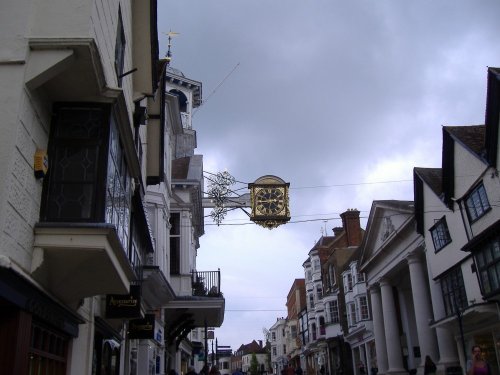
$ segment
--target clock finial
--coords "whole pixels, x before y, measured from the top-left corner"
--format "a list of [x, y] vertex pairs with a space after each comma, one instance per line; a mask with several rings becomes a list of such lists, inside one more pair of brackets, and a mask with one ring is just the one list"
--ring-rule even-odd
[[168, 42], [166, 56], [167, 64], [169, 64], [172, 59], [172, 55], [171, 51], [172, 43], [171, 43], [173, 35], [174, 36], [179, 35], [179, 33], [178, 32], [174, 32], [170, 30], [168, 33], [162, 33], [168, 36]]

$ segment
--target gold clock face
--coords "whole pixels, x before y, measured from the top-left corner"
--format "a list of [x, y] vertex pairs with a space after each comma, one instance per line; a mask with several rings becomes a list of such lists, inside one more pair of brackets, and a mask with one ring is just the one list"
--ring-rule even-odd
[[274, 215], [284, 215], [284, 210], [286, 206], [286, 202], [283, 188], [266, 187], [260, 189], [256, 191], [255, 196], [255, 211], [257, 215], [273, 216]]

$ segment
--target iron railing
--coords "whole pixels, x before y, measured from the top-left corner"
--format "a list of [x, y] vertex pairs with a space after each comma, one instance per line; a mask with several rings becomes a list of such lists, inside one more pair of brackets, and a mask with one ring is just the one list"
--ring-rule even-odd
[[191, 271], [192, 287], [192, 295], [195, 296], [221, 297], [222, 295], [220, 287], [220, 270], [215, 271]]

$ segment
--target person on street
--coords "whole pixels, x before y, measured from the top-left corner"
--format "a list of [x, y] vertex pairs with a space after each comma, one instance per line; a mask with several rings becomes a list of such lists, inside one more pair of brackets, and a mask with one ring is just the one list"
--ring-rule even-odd
[[208, 365], [204, 365], [199, 374], [200, 375], [208, 375], [209, 370]]
[[472, 348], [472, 359], [467, 362], [467, 375], [492, 375], [490, 367], [488, 363], [483, 359], [481, 347], [475, 344]]
[[425, 359], [424, 370], [424, 375], [428, 375], [433, 374], [436, 372], [436, 366], [434, 362], [432, 360], [429, 355], [426, 355]]

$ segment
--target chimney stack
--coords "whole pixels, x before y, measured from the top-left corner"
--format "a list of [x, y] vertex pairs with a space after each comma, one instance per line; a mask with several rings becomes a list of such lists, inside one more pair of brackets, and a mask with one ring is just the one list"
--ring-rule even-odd
[[360, 246], [362, 238], [361, 237], [360, 219], [359, 216], [360, 212], [356, 209], [349, 209], [340, 215], [342, 219], [343, 226], [346, 232], [347, 242], [347, 246]]
[[335, 227], [331, 230], [333, 230], [334, 236], [337, 236], [341, 234], [344, 230], [344, 228], [342, 227]]

